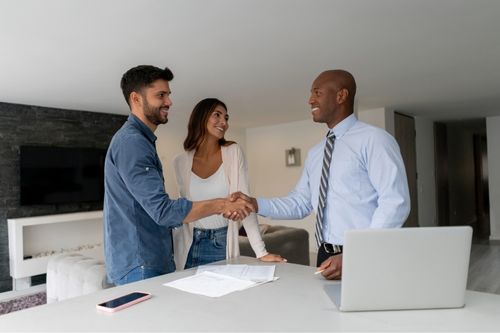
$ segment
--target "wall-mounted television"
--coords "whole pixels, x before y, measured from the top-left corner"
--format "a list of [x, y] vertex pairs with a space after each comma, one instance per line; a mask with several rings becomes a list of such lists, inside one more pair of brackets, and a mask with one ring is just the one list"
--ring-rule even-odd
[[20, 205], [33, 205], [102, 202], [104, 195], [104, 164], [106, 149], [65, 147], [37, 146], [20, 146]]

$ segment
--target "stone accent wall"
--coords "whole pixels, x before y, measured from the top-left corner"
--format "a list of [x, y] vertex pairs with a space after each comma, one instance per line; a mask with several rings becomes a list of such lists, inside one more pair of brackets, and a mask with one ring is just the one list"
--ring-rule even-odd
[[19, 161], [19, 145], [49, 145], [65, 147], [83, 147], [106, 148], [115, 132], [119, 129], [126, 120], [127, 116], [50, 108], [6, 103], [0, 103], [0, 292], [11, 290], [12, 286], [9, 271], [8, 236], [7, 219], [11, 218], [97, 210], [102, 209], [102, 203], [90, 204], [72, 204], [50, 205], [20, 206]]

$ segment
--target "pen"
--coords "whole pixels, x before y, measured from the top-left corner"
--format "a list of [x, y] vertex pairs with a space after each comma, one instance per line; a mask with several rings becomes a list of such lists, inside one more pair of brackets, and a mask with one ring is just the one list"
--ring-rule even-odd
[[323, 270], [319, 270], [315, 272], [314, 271], [314, 275], [316, 275], [322, 273], [325, 269], [321, 269]]

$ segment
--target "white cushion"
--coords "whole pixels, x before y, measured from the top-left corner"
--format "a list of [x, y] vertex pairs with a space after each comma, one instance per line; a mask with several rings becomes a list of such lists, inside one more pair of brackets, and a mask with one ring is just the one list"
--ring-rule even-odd
[[91, 258], [78, 254], [64, 254], [50, 258], [47, 267], [47, 303], [49, 303], [86, 294], [112, 286], [106, 281], [106, 272], [104, 264], [102, 261]]

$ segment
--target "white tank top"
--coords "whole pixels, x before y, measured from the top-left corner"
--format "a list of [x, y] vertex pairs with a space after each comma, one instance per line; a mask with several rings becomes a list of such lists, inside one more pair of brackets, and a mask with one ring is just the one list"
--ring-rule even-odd
[[[223, 165], [222, 163], [217, 171], [209, 177], [205, 179], [201, 178], [191, 171], [190, 192], [192, 201], [198, 201], [219, 198], [226, 198], [229, 194], [229, 184], [225, 174]], [[212, 215], [198, 220], [192, 223], [195, 228], [206, 229], [214, 229], [228, 226], [229, 221], [221, 215]]]

